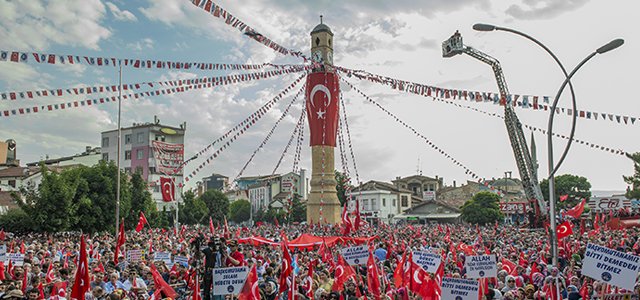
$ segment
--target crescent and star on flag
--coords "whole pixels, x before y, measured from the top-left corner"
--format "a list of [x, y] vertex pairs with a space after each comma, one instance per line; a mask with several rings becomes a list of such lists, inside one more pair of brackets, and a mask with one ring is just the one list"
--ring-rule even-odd
[[[325, 108], [331, 105], [331, 94], [330, 90], [324, 85], [322, 84], [318, 84], [313, 87], [309, 97], [312, 108], [316, 108], [315, 103], [314, 97], [316, 92], [322, 92], [326, 94], [327, 100], [325, 103]], [[319, 106], [316, 112], [317, 116], [315, 117], [318, 119], [325, 119], [326, 110], [322, 111]]]

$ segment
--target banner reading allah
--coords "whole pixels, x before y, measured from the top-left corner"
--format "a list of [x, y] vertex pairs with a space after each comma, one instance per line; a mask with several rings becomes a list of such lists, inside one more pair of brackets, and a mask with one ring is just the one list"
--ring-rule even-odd
[[339, 104], [339, 96], [340, 92], [338, 78], [334, 73], [315, 72], [307, 75], [306, 92], [306, 107], [311, 136], [310, 141], [311, 146], [325, 145], [335, 147], [336, 145], [336, 139], [338, 122]]

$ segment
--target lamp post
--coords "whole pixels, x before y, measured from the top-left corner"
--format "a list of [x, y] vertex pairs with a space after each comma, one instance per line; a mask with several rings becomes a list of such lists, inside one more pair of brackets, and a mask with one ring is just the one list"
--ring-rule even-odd
[[[577, 115], [577, 110], [574, 90], [570, 80], [577, 71], [589, 60], [597, 54], [602, 54], [619, 47], [625, 42], [621, 39], [616, 39], [599, 48], [584, 59], [568, 74], [566, 70], [555, 54], [546, 46], [536, 39], [522, 32], [513, 29], [486, 24], [475, 24], [472, 28], [478, 31], [489, 31], [498, 30], [510, 32], [526, 38], [534, 42], [546, 51], [556, 62], [561, 69], [565, 76], [565, 80], [558, 91], [551, 106], [548, 124], [547, 137], [548, 153], [549, 157], [548, 162], [549, 173], [548, 177], [549, 185], [550, 217], [550, 241], [552, 253], [552, 262], [555, 267], [558, 263], [558, 254], [556, 234], [555, 191], [555, 180], [554, 175], [566, 157], [573, 140], [576, 125]], [[558, 101], [563, 91], [568, 83], [572, 94], [572, 106], [573, 112], [572, 124], [569, 139], [557, 164], [554, 165], [553, 156], [553, 146], [552, 141], [553, 131], [553, 122]]]

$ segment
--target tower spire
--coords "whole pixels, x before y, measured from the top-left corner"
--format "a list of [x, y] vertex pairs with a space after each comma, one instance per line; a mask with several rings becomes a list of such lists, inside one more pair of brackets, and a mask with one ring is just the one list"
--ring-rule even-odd
[[320, 15], [320, 24], [323, 24], [323, 15]]

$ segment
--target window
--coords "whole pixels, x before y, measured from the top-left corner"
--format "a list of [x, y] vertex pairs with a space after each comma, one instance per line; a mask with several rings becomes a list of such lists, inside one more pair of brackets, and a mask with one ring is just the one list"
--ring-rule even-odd
[[363, 210], [367, 211], [368, 209], [369, 211], [369, 200], [367, 199], [363, 199]]
[[401, 196], [401, 206], [406, 207], [408, 206], [408, 197], [406, 195], [402, 195], [404, 196]]
[[143, 143], [144, 141], [144, 133], [137, 133], [137, 142], [139, 143]]
[[103, 153], [102, 156], [102, 160], [106, 162], [110, 160], [109, 159], [108, 153]]
[[382, 206], [385, 207], [386, 207], [386, 198], [383, 198], [382, 201]]
[[371, 210], [373, 211], [377, 211], [378, 209], [378, 203], [377, 199], [371, 199]]
[[143, 159], [144, 154], [143, 149], [139, 149], [137, 150], [136, 151], [136, 158], [139, 160]]
[[8, 185], [14, 188], [16, 187], [16, 180], [8, 180]]
[[156, 141], [160, 141], [165, 142], [165, 136], [163, 135], [156, 135], [155, 138]]
[[131, 160], [131, 150], [126, 150], [125, 153], [125, 160]]
[[393, 199], [392, 202], [392, 206], [395, 207], [396, 207], [396, 199]]
[[149, 167], [149, 173], [151, 174], [155, 174], [156, 172], [156, 171], [155, 167]]
[[103, 137], [102, 140], [102, 147], [104, 148], [109, 147], [109, 138], [107, 137]]
[[155, 185], [153, 188], [153, 190], [155, 193], [159, 193], [160, 191], [160, 187], [159, 185]]
[[137, 166], [135, 170], [135, 171], [137, 174], [141, 174], [141, 176], [143, 172], [143, 168], [141, 166]]
[[125, 144], [131, 144], [131, 134], [126, 134], [125, 137]]

